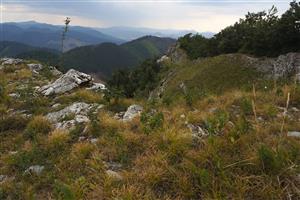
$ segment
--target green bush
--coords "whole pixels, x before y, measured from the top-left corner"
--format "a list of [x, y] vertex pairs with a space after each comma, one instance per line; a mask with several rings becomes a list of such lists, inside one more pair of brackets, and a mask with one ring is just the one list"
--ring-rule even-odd
[[149, 112], [143, 112], [140, 119], [141, 123], [142, 123], [144, 132], [147, 134], [151, 133], [151, 132], [161, 128], [163, 127], [164, 120], [164, 116], [162, 112], [160, 112], [156, 113], [155, 111], [151, 111]]
[[209, 133], [212, 134], [220, 134], [228, 121], [229, 121], [229, 115], [226, 111], [218, 110], [215, 114], [207, 118], [207, 120], [205, 122], [206, 127]]

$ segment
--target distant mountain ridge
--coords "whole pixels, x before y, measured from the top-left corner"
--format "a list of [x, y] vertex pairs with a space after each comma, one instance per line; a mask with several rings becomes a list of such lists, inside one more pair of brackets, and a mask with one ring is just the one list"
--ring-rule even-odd
[[[3, 23], [0, 28], [0, 41], [10, 41], [23, 43], [31, 46], [47, 48], [58, 50], [61, 50], [61, 38], [63, 26], [47, 24], [43, 23], [38, 23], [34, 21], [30, 21], [28, 22], [24, 22], [14, 23], [16, 22]], [[82, 46], [100, 44], [100, 43], [109, 42], [120, 44], [124, 42], [123, 40], [104, 34], [91, 28], [82, 27], [78, 26], [70, 26], [65, 43], [64, 52], [71, 49]]]
[[64, 60], [63, 65], [65, 69], [74, 68], [87, 73], [94, 73], [99, 75], [103, 77], [109, 77], [115, 70], [122, 69], [131, 68], [136, 66], [144, 60], [160, 56], [167, 52], [170, 46], [174, 45], [176, 42], [176, 40], [169, 38], [162, 38], [151, 36], [146, 36], [136, 40], [120, 45], [109, 43], [105, 43], [98, 45], [80, 47], [67, 52], [64, 55]]
[[[176, 39], [189, 33], [197, 34], [197, 31], [191, 30], [185, 30], [165, 29], [156, 29], [152, 28], [136, 27], [116, 26], [117, 27], [99, 28], [94, 28], [97, 30], [103, 33], [128, 41], [136, 39], [144, 36], [149, 35], [160, 37], [168, 37]], [[203, 36], [208, 38], [212, 37], [215, 33], [211, 32], [199, 32], [199, 34], [203, 35]]]

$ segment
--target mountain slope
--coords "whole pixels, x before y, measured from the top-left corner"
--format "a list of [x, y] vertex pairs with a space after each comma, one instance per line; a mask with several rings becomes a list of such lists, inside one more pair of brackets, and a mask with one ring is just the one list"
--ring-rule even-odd
[[58, 55], [59, 53], [60, 52], [53, 49], [44, 48], [36, 47], [32, 46], [17, 42], [5, 41], [0, 41], [0, 57], [17, 57], [21, 54], [27, 53], [35, 51], [52, 53], [53, 54]]
[[[61, 37], [63, 26], [59, 26], [34, 22], [23, 22], [19, 23], [3, 23], [0, 29], [1, 33], [0, 41], [12, 41], [24, 43], [28, 45], [40, 47], [50, 48], [58, 50], [61, 50]], [[104, 34], [93, 29], [89, 28], [74, 26], [70, 26], [65, 43], [65, 47], [64, 51], [74, 48], [87, 45], [104, 43], [102, 42], [122, 43], [123, 41], [117, 38]]]
[[153, 57], [160, 55], [168, 50], [170, 46], [174, 45], [175, 40], [170, 38], [163, 38], [150, 36], [147, 36], [140, 38], [124, 44], [121, 46], [126, 49], [132, 54], [139, 58], [139, 61], [145, 60], [145, 59]]
[[155, 57], [160, 56], [166, 52], [169, 47], [175, 43], [175, 40], [168, 38], [160, 38], [151, 36], [147, 36], [131, 42], [120, 45], [110, 44], [112, 43], [106, 43], [94, 46], [89, 46], [77, 48], [67, 52], [64, 54], [63, 63], [64, 68], [68, 69], [71, 68], [75, 68], [85, 72], [89, 72], [95, 73], [103, 77], [109, 77], [115, 70], [128, 68], [136, 66], [141, 62], [146, 59]]

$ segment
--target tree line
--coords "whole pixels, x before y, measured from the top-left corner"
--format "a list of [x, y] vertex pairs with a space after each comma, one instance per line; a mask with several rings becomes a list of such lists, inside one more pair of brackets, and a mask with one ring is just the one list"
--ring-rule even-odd
[[248, 13], [245, 18], [241, 19], [233, 25], [226, 28], [221, 31], [212, 38], [206, 38], [201, 35], [188, 34], [178, 40], [181, 48], [185, 50], [190, 58], [193, 59], [231, 53], [243, 53], [258, 56], [271, 56], [271, 57], [290, 52], [297, 52], [300, 48], [300, 24], [296, 22], [300, 19], [300, 3], [294, 1], [290, 3], [290, 8], [279, 18], [277, 8], [273, 6], [270, 10], [254, 13]]

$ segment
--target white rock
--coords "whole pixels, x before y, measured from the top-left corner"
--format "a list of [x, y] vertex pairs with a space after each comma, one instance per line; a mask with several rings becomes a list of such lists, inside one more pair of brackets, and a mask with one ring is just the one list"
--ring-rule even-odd
[[97, 91], [106, 90], [107, 89], [105, 85], [100, 83], [92, 83], [94, 84], [90, 87], [85, 89], [90, 90]]
[[9, 96], [13, 98], [19, 98], [20, 96], [20, 94], [16, 93], [12, 93], [7, 96]]
[[76, 123], [76, 121], [74, 120], [69, 120], [67, 121], [59, 122], [55, 124], [55, 128], [58, 129], [71, 130], [75, 127]]
[[21, 59], [9, 58], [3, 58], [1, 59], [2, 65], [14, 65], [19, 64], [25, 62]]
[[110, 170], [106, 170], [106, 173], [109, 178], [120, 181], [124, 178], [119, 174], [120, 173]]
[[165, 55], [163, 56], [159, 59], [157, 61], [158, 64], [165, 62], [171, 59], [167, 56]]
[[294, 131], [290, 131], [292, 132], [288, 132], [287, 135], [289, 137], [295, 137], [300, 138], [300, 132]]
[[90, 121], [88, 117], [83, 115], [76, 115], [74, 119], [76, 121], [74, 122], [81, 123], [86, 123]]
[[191, 124], [188, 124], [187, 126], [190, 130], [194, 138], [195, 137], [203, 137], [208, 135], [200, 126]]
[[53, 107], [54, 109], [60, 107], [62, 105], [59, 103], [55, 103], [57, 104], [52, 105], [52, 109]]
[[43, 65], [41, 64], [34, 63], [30, 64], [27, 64], [27, 65], [31, 71], [37, 74], [39, 73], [39, 71], [43, 69]]
[[85, 140], [87, 138], [83, 136], [80, 136], [78, 139], [79, 142], [81, 142]]
[[91, 76], [81, 72], [79, 72], [73, 69], [70, 69], [67, 73], [63, 75], [58, 79], [54, 82], [48, 85], [46, 85], [40, 88], [39, 91], [40, 92], [44, 95], [47, 96], [54, 94], [61, 94], [67, 92], [84, 84], [86, 84], [93, 80]]
[[73, 114], [76, 115], [87, 115], [89, 111], [93, 106], [93, 105], [88, 104], [81, 102], [77, 102], [59, 111], [47, 114], [46, 117], [49, 121], [53, 122], [57, 122], [68, 116]]
[[[68, 130], [74, 128], [76, 124], [86, 123], [90, 121], [87, 115], [91, 110], [92, 109], [98, 106], [97, 104], [88, 104], [80, 102], [77, 102], [59, 111], [50, 113], [46, 115], [46, 118], [51, 122], [55, 124], [55, 128], [58, 129], [64, 129]], [[74, 115], [74, 118], [66, 121], [62, 121], [63, 119], [73, 115]]]
[[129, 121], [136, 117], [136, 116], [141, 115], [139, 114], [143, 111], [143, 107], [142, 107], [138, 105], [132, 105], [129, 107], [128, 108], [123, 117], [123, 121]]
[[98, 139], [97, 138], [94, 138], [90, 139], [90, 141], [92, 144], [96, 144], [98, 141]]
[[32, 166], [29, 167], [29, 168], [25, 170], [24, 174], [33, 174], [40, 175], [44, 169], [44, 166], [36, 165]]

